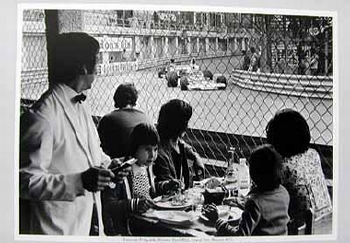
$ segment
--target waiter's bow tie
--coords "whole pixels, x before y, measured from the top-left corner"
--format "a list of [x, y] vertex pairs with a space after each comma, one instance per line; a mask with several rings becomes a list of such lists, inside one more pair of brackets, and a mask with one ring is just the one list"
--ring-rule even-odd
[[74, 98], [74, 101], [77, 102], [81, 103], [81, 102], [85, 101], [86, 97], [86, 95], [82, 93], [78, 95], [77, 94]]

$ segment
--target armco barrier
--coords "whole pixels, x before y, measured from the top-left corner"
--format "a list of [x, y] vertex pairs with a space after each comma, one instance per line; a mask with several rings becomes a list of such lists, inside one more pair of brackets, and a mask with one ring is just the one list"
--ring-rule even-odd
[[235, 85], [240, 87], [257, 91], [263, 91], [272, 93], [303, 97], [310, 98], [320, 98], [329, 100], [333, 100], [333, 80], [332, 76], [312, 76], [306, 75], [284, 74], [266, 73], [262, 73], [238, 70], [233, 70], [231, 78]]

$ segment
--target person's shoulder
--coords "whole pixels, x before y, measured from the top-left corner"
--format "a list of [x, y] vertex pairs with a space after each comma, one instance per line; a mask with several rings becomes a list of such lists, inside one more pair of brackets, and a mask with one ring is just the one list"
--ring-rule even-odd
[[168, 153], [168, 149], [163, 146], [159, 146], [158, 153], [158, 157], [163, 157], [167, 155]]
[[247, 201], [250, 201], [248, 200], [252, 201], [256, 200], [264, 193], [262, 192], [256, 187], [255, 187], [251, 189], [248, 194], [246, 198]]
[[245, 200], [245, 205], [244, 203], [245, 211], [248, 208], [260, 208], [262, 197], [264, 197], [263, 193], [259, 192], [255, 192], [248, 195]]
[[117, 110], [114, 110], [108, 113], [103, 116], [102, 115], [101, 121], [105, 122], [109, 122], [117, 120], [122, 116], [123, 111], [119, 109], [115, 109]]
[[38, 116], [44, 116], [52, 114], [54, 111], [53, 107], [54, 99], [53, 95], [51, 90], [48, 90], [28, 109], [28, 115], [32, 114]]
[[320, 158], [319, 154], [316, 150], [312, 148], [308, 148], [307, 150], [302, 153], [297, 155], [298, 156], [293, 156], [300, 161], [310, 161], [319, 160]]
[[160, 145], [158, 150], [158, 154], [157, 159], [162, 160], [168, 160], [169, 158], [170, 150], [168, 146]]
[[316, 156], [314, 155], [319, 155], [316, 149], [312, 148], [308, 148], [304, 153], [305, 154], [310, 154]]
[[277, 187], [276, 193], [278, 197], [279, 198], [283, 201], [286, 201], [284, 202], [289, 203], [290, 197], [290, 195], [287, 189], [281, 184], [278, 188]]
[[286, 188], [285, 188], [281, 183], [277, 189], [276, 187], [276, 190], [277, 192], [282, 194], [289, 195], [289, 194]]
[[21, 132], [27, 131], [29, 128], [35, 126], [37, 130], [40, 126], [40, 129], [47, 129], [51, 127], [56, 118], [55, 117], [55, 110], [52, 105], [53, 103], [49, 94], [45, 94], [36, 102], [30, 107], [23, 112], [20, 117], [20, 120]]
[[134, 108], [130, 108], [129, 111], [133, 113], [139, 114], [143, 116], [148, 117], [146, 113], [143, 111], [137, 108], [133, 107]]

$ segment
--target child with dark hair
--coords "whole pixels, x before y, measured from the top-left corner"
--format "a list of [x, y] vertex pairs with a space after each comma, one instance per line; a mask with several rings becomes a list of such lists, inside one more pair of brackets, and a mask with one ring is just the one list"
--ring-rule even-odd
[[[328, 213], [332, 211], [332, 205], [325, 178], [322, 169], [320, 157], [317, 151], [309, 147], [311, 137], [309, 127], [305, 119], [300, 113], [291, 109], [287, 108], [277, 112], [273, 118], [269, 122], [266, 128], [267, 137], [267, 141], [275, 147], [277, 151], [283, 156], [282, 171], [282, 183], [288, 191], [291, 198], [289, 208], [289, 214], [293, 220], [302, 212], [307, 210], [311, 207], [316, 218]], [[296, 227], [303, 222], [295, 222]]]
[[258, 147], [253, 151], [249, 160], [250, 175], [254, 186], [248, 194], [246, 200], [238, 227], [232, 226], [228, 221], [218, 218], [218, 210], [214, 204], [204, 205], [203, 210], [204, 215], [211, 221], [215, 223], [218, 235], [235, 235], [239, 236], [262, 235], [287, 235], [287, 227], [289, 220], [288, 211], [289, 199], [289, 195], [286, 189], [280, 184], [281, 176], [281, 167], [282, 159], [278, 152], [270, 145], [266, 144]]
[[[199, 155], [194, 150], [192, 147], [183, 141], [183, 137], [187, 128], [190, 119], [192, 115], [192, 107], [185, 101], [177, 99], [173, 99], [162, 106], [159, 114], [157, 128], [160, 136], [161, 144], [158, 157], [155, 162], [154, 169], [154, 173], [156, 177], [156, 181], [160, 183], [162, 191], [176, 191], [181, 186], [185, 189], [192, 187], [194, 174], [195, 174], [199, 177], [204, 175], [204, 166]], [[189, 164], [188, 159], [193, 160], [193, 167]]]
[[151, 198], [155, 197], [157, 191], [152, 170], [152, 165], [158, 154], [158, 145], [160, 140], [156, 128], [152, 125], [145, 123], [141, 123], [134, 128], [131, 137], [128, 156], [124, 159], [127, 160], [133, 157], [138, 160], [132, 165], [130, 175], [124, 179], [123, 183], [112, 183], [102, 192], [103, 216], [105, 227], [105, 233], [108, 235], [114, 235], [119, 234], [126, 235], [130, 234], [128, 222], [128, 213], [143, 213], [153, 206]]

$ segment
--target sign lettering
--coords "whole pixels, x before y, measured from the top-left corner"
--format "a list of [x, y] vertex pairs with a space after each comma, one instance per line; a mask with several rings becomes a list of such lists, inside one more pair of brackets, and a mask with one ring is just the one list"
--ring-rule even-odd
[[96, 38], [99, 43], [101, 52], [107, 52], [126, 51], [131, 51], [132, 49], [132, 38], [126, 38], [116, 37], [116, 38], [104, 36], [105, 37], [96, 37]]

